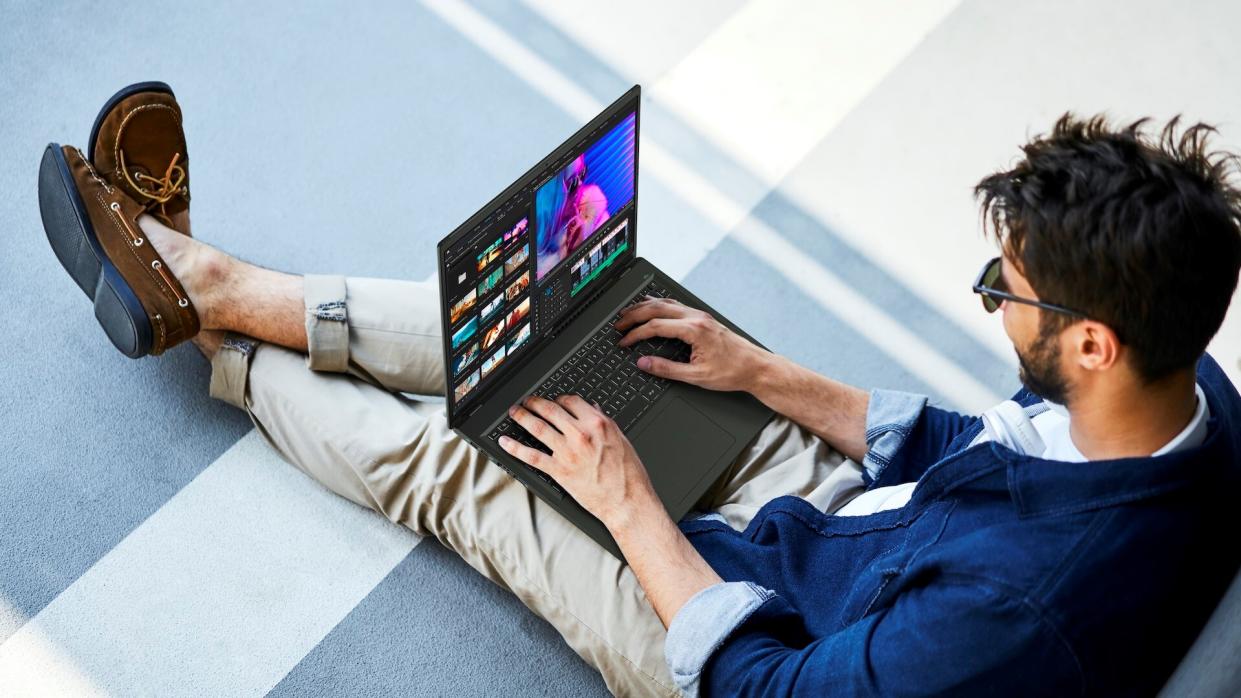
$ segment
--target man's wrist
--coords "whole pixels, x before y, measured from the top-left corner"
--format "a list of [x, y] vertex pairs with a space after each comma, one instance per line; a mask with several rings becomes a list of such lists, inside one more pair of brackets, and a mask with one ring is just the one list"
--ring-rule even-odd
[[627, 539], [641, 536], [643, 531], [658, 524], [663, 520], [672, 520], [654, 490], [649, 490], [618, 508], [602, 521], [617, 544], [623, 548]]
[[752, 360], [750, 370], [746, 371], [750, 381], [744, 390], [762, 401], [764, 395], [771, 394], [782, 383], [786, 368], [782, 357], [758, 347], [754, 347], [754, 356]]

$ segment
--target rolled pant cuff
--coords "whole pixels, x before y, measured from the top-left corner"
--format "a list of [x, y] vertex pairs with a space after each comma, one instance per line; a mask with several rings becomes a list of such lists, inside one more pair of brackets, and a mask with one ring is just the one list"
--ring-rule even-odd
[[304, 275], [305, 326], [308, 344], [307, 364], [310, 369], [318, 371], [343, 372], [347, 370], [349, 359], [349, 334], [346, 301], [347, 292], [345, 278], [338, 275]]
[[251, 338], [230, 333], [226, 337], [211, 361], [212, 369], [209, 390], [210, 397], [222, 400], [241, 409], [246, 410], [246, 395], [250, 361], [259, 343]]

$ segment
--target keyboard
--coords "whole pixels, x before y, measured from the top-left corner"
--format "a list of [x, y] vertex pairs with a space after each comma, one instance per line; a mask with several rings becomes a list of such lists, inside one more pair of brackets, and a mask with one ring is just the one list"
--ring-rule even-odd
[[[680, 361], [689, 361], [691, 346], [677, 339], [654, 337], [625, 348], [617, 345], [624, 333], [614, 328], [623, 310], [641, 301], [645, 296], [668, 297], [671, 293], [657, 282], [653, 282], [634, 294], [624, 307], [605, 323], [560, 364], [532, 393], [550, 400], [566, 394], [576, 394], [588, 402], [595, 403], [626, 432], [660, 398], [670, 385], [669, 380], [650, 375], [635, 365], [639, 357], [649, 355]], [[488, 435], [493, 442], [505, 435], [549, 455], [552, 451], [507, 416]], [[533, 468], [534, 473], [563, 495], [563, 490], [547, 475]]]

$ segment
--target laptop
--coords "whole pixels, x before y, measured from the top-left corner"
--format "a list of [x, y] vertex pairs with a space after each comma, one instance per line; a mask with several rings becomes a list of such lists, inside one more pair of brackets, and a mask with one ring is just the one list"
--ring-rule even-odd
[[616, 345], [622, 334], [612, 326], [623, 309], [649, 295], [669, 298], [709, 312], [732, 330], [747, 335], [637, 253], [640, 86], [635, 86], [439, 243], [438, 257], [449, 425], [467, 441], [619, 559], [622, 554], [602, 523], [573, 500], [553, 479], [513, 458], [498, 445], [503, 434], [545, 451], [551, 452], [507, 416], [508, 408], [531, 393], [552, 399], [562, 394], [577, 394], [600, 405], [630, 439], [670, 517], [678, 521], [701, 498], [774, 414], [749, 394], [716, 392], [651, 376], [636, 367], [637, 358], [645, 353], [688, 361], [691, 347], [677, 340], [655, 338], [625, 349]]

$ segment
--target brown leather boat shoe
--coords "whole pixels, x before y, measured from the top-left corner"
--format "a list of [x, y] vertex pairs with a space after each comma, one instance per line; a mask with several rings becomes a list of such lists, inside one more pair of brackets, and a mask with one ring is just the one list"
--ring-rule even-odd
[[106, 102], [93, 123], [87, 150], [96, 171], [114, 187], [118, 187], [166, 225], [186, 235], [190, 234], [189, 207], [189, 163], [180, 107], [170, 87], [163, 82], [141, 82], [122, 88]]
[[137, 221], [147, 208], [99, 176], [79, 150], [52, 143], [46, 148], [39, 170], [38, 193], [42, 221], [51, 246], [66, 271], [94, 303], [95, 316], [115, 346], [132, 359], [149, 354], [157, 355], [197, 334], [200, 327], [198, 315], [181, 283], [174, 277], [159, 254], [145, 238]]

